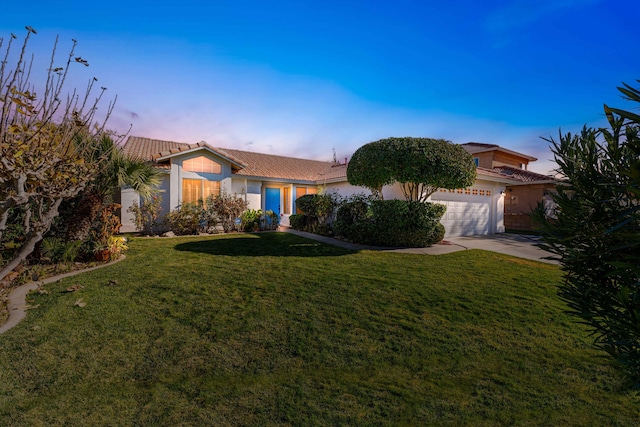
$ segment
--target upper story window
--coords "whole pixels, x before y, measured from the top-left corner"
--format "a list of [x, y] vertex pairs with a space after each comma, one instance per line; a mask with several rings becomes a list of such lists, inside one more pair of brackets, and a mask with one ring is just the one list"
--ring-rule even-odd
[[476, 167], [479, 167], [479, 159], [478, 157], [474, 157], [473, 160]]
[[191, 172], [211, 173], [216, 174], [221, 174], [221, 165], [204, 156], [200, 156], [195, 158], [183, 160], [182, 166], [184, 171]]

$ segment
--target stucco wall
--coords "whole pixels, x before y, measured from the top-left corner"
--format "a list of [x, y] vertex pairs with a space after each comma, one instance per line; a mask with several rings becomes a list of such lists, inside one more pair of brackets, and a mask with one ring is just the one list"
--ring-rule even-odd
[[243, 198], [248, 202], [248, 209], [261, 209], [261, 200], [262, 182], [239, 177], [229, 178], [231, 180], [230, 193]]
[[510, 230], [531, 231], [535, 231], [535, 226], [530, 219], [529, 215], [539, 202], [543, 201], [546, 192], [551, 191], [555, 188], [555, 184], [531, 184], [527, 185], [508, 186], [505, 199], [505, 227]]
[[[124, 188], [120, 190], [119, 199], [119, 203], [121, 204], [120, 215], [122, 225], [120, 232], [124, 233], [137, 231], [133, 222], [134, 214], [128, 211], [135, 201], [139, 206], [143, 203], [140, 197], [132, 188]], [[161, 200], [161, 211], [160, 216], [163, 217], [170, 209], [170, 200], [168, 194], [170, 179], [168, 175], [164, 175], [158, 189], [158, 195]]]

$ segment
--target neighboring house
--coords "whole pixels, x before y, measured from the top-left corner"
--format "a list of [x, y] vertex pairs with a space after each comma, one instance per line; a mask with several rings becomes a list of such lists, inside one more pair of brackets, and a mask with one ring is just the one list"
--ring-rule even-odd
[[541, 201], [549, 211], [554, 209], [549, 194], [554, 191], [558, 181], [551, 177], [533, 172], [527, 170], [528, 163], [537, 160], [536, 158], [509, 150], [494, 144], [470, 143], [462, 145], [473, 157], [479, 172], [483, 168], [491, 169], [504, 177], [509, 177], [514, 180], [506, 183], [506, 192], [504, 200], [504, 226], [505, 230], [522, 231], [533, 231], [535, 227], [531, 222], [529, 214]]
[[[330, 193], [337, 193], [343, 196], [359, 193], [369, 193], [365, 188], [349, 185], [346, 176], [346, 164], [295, 158], [231, 149], [215, 148], [203, 142], [190, 144], [130, 136], [123, 148], [125, 154], [153, 162], [165, 172], [160, 188], [163, 214], [183, 203], [190, 202], [223, 192], [236, 195], [245, 199], [251, 209], [272, 210], [280, 214], [282, 224], [287, 226], [291, 214], [296, 213], [295, 200], [302, 195], [316, 193], [319, 187]], [[441, 190], [431, 196], [430, 201], [446, 204], [448, 210], [442, 220], [447, 232], [446, 236], [490, 234], [504, 232], [505, 193], [510, 186], [515, 186], [524, 182], [517, 176], [509, 175], [492, 169], [495, 165], [483, 166], [489, 157], [484, 151], [478, 153], [478, 176], [473, 186], [467, 189]], [[122, 232], [134, 231], [133, 216], [127, 209], [135, 202], [140, 203], [139, 197], [131, 188], [122, 188], [120, 195]], [[497, 147], [495, 162], [501, 162], [498, 166], [526, 165], [535, 158]], [[383, 188], [384, 198], [403, 198], [398, 184]], [[519, 163], [507, 162], [501, 157], [505, 153], [513, 156]], [[462, 144], [470, 152], [479, 145], [490, 147], [486, 144]]]

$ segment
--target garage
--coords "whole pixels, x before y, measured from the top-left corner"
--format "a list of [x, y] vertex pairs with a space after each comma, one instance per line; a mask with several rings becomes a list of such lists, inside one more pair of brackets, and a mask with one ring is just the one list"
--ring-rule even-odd
[[437, 203], [447, 206], [447, 210], [441, 221], [446, 230], [446, 236], [457, 236], [486, 235], [492, 233], [491, 224], [492, 211], [491, 207], [493, 190], [488, 188], [474, 188], [451, 190], [441, 190], [431, 196], [431, 201]]

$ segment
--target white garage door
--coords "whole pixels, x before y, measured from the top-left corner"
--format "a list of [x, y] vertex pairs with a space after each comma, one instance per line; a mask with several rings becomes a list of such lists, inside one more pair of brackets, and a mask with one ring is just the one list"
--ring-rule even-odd
[[445, 237], [479, 235], [485, 235], [490, 233], [490, 218], [491, 190], [485, 189], [464, 189], [462, 190], [442, 190], [432, 195], [431, 201], [443, 204], [447, 206], [447, 210], [441, 221], [445, 227], [446, 231]]

